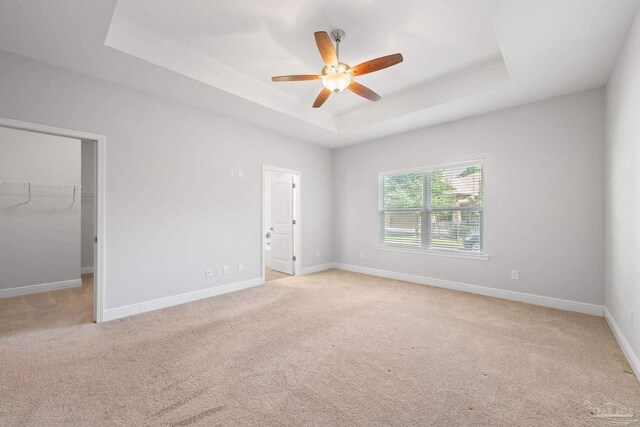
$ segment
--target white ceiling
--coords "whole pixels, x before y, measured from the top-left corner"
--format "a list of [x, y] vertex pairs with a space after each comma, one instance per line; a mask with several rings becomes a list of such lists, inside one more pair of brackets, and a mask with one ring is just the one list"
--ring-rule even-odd
[[[385, 0], [338, 1], [284, 0], [243, 0], [213, 2], [205, 0], [68, 0], [57, 2], [46, 0], [7, 0], [0, 2], [0, 49], [12, 52], [222, 114], [307, 141], [333, 147], [340, 146], [604, 85], [614, 64], [640, 0], [405, 0], [397, 3]], [[341, 61], [354, 65], [372, 58], [401, 51], [404, 63], [358, 79], [384, 98], [375, 104], [346, 91], [331, 97], [319, 111], [310, 107], [321, 87], [321, 81], [272, 84], [271, 75], [318, 73], [323, 65], [314, 42], [313, 31], [343, 28], [347, 34], [341, 46]]]
[[[359, 2], [303, 0], [283, 0], [276, 2], [257, 0], [212, 3], [199, 0], [119, 0], [114, 21], [124, 19], [129, 23], [150, 31], [163, 40], [170, 40], [183, 47], [232, 68], [235, 72], [296, 98], [308, 108], [323, 87], [320, 81], [286, 83], [275, 85], [270, 81], [271, 76], [286, 74], [319, 74], [324, 66], [314, 41], [313, 31], [344, 28], [347, 35], [341, 46], [340, 57], [342, 61], [354, 65], [379, 56], [399, 52], [404, 55], [405, 62], [387, 70], [361, 77], [361, 81], [387, 97], [417, 86], [436, 77], [495, 58], [501, 55], [485, 1], [453, 0], [424, 0], [412, 3], [410, 7], [398, 7], [395, 2]], [[322, 108], [335, 117], [354, 110], [376, 105], [362, 98], [347, 92], [339, 96], [334, 96]], [[195, 68], [198, 64], [188, 63], [191, 57], [184, 56], [171, 61], [183, 60], [185, 67]], [[224, 90], [228, 87], [222, 79], [212, 84]], [[149, 59], [146, 49], [134, 55]], [[112, 46], [129, 53], [127, 43], [121, 46]]]

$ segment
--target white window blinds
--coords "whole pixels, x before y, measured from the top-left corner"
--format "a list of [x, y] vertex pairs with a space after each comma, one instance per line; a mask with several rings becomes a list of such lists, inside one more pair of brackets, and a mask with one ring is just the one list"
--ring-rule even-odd
[[429, 250], [438, 250], [481, 254], [483, 250], [483, 165], [480, 161], [462, 164], [429, 168], [417, 171], [380, 174], [380, 232], [382, 245]]

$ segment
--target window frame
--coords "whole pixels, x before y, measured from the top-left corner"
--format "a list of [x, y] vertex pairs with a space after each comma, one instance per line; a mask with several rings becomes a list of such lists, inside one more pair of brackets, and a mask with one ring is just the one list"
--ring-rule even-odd
[[[378, 173], [378, 219], [379, 225], [377, 249], [398, 252], [419, 253], [473, 259], [488, 260], [489, 256], [486, 251], [486, 236], [484, 228], [486, 206], [485, 167], [484, 159], [473, 160], [415, 168], [382, 172]], [[479, 165], [482, 169], [481, 181], [482, 189], [482, 205], [470, 207], [457, 207], [435, 208], [431, 207], [431, 172], [437, 170], [469, 167]], [[479, 212], [480, 218], [479, 228], [480, 242], [480, 247], [479, 251], [446, 248], [432, 247], [432, 214], [436, 211], [458, 212], [473, 211]], [[384, 177], [407, 175], [413, 173], [423, 173], [423, 200], [421, 208], [384, 208]], [[384, 215], [388, 212], [419, 212], [421, 217], [420, 238], [420, 246], [414, 246], [407, 244], [385, 242], [385, 234]]]

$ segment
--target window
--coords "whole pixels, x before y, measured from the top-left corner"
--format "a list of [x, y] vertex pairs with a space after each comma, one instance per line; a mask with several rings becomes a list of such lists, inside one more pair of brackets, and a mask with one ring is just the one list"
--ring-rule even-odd
[[443, 251], [458, 253], [483, 254], [483, 164], [479, 161], [461, 164], [428, 168], [418, 171], [386, 173], [380, 175], [379, 185], [380, 195], [380, 229], [382, 245], [409, 249]]

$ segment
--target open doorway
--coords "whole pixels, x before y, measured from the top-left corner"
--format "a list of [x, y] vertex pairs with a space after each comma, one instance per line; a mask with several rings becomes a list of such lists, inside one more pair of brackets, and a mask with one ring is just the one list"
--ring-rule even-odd
[[0, 118], [0, 325], [0, 333], [49, 328], [102, 320], [103, 307], [102, 248], [97, 242], [102, 240], [103, 228], [103, 205], [100, 154], [104, 146], [104, 136]]
[[299, 205], [300, 183], [300, 172], [269, 166], [263, 166], [262, 243], [262, 266], [263, 282], [279, 279], [299, 274], [300, 256], [299, 257], [300, 239], [299, 229], [301, 222]]

